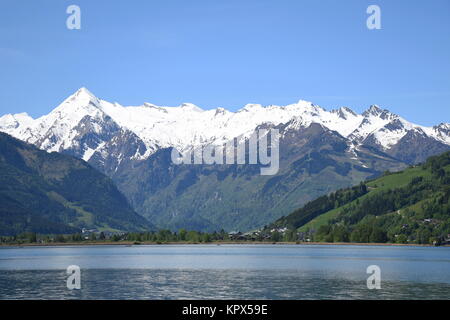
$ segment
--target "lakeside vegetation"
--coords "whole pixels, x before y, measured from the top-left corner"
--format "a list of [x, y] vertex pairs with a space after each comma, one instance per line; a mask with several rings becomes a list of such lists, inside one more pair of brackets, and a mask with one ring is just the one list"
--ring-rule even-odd
[[171, 243], [176, 242], [199, 243], [208, 243], [216, 241], [230, 241], [234, 238], [224, 231], [211, 233], [206, 233], [194, 231], [188, 231], [183, 229], [177, 232], [172, 232], [169, 230], [161, 230], [153, 232], [131, 233], [117, 233], [111, 234], [103, 232], [98, 233], [94, 232], [86, 234], [79, 233], [73, 234], [42, 235], [28, 232], [20, 234], [16, 236], [6, 236], [0, 237], [0, 244], [51, 244], [56, 243], [60, 244], [69, 243], [119, 243]]
[[450, 244], [450, 151], [441, 155], [429, 158], [425, 163], [396, 173], [387, 172], [380, 178], [365, 182], [353, 187], [339, 190], [310, 202], [303, 207], [263, 228], [245, 233], [220, 231], [209, 233], [182, 229], [176, 232], [165, 230], [129, 233], [115, 232], [102, 232], [96, 229], [88, 230], [83, 229], [83, 233], [67, 234], [39, 234], [28, 232], [12, 236], [0, 236], [0, 244], [9, 245], [36, 244], [85, 244], [120, 243], [129, 244], [152, 243], [158, 244], [169, 243], [224, 243], [228, 242], [251, 243], [278, 243], [283, 242], [300, 243], [375, 243], [437, 245]]
[[[138, 238], [142, 241], [132, 240], [128, 237], [119, 240], [113, 239], [103, 239], [99, 237], [94, 240], [93, 238], [85, 239], [81, 239], [76, 235], [59, 235], [55, 238], [48, 236], [40, 237], [38, 234], [35, 239], [33, 234], [30, 239], [29, 236], [22, 235], [15, 237], [0, 237], [0, 247], [17, 246], [70, 246], [93, 245], [124, 245], [128, 246], [135, 245], [170, 245], [181, 244], [179, 245], [211, 244], [222, 245], [229, 244], [234, 244], [277, 245], [275, 244], [284, 245], [337, 245], [392, 245], [415, 246], [432, 246], [432, 244], [398, 243], [373, 243], [329, 242], [299, 241], [301, 240], [292, 241], [283, 236], [275, 241], [271, 238], [265, 239], [234, 239], [231, 237], [225, 237], [225, 239], [216, 239], [209, 237], [200, 237], [199, 240], [181, 240], [177, 237], [167, 240], [143, 240], [145, 234], [141, 234]], [[450, 246], [450, 243], [442, 243], [441, 246]]]
[[181, 229], [177, 232], [173, 232], [169, 230], [164, 230], [144, 232], [124, 233], [96, 232], [90, 232], [70, 234], [58, 234], [46, 235], [27, 232], [14, 236], [0, 236], [0, 245], [15, 245], [40, 244], [45, 245], [70, 243], [71, 244], [101, 244], [103, 243], [116, 244], [124, 243], [129, 244], [152, 243], [158, 244], [171, 243], [210, 243], [217, 242], [224, 243], [231, 242], [254, 243], [294, 242], [299, 242], [297, 233], [292, 231], [284, 232], [275, 231], [273, 232], [268, 232], [260, 230], [245, 233], [237, 232], [225, 232], [224, 230], [210, 233]]
[[431, 157], [423, 164], [411, 167], [403, 171], [394, 173], [387, 172], [380, 178], [362, 183], [356, 187], [339, 190], [326, 196], [321, 197], [309, 203], [286, 217], [281, 218], [265, 229], [271, 230], [283, 228], [290, 230], [296, 230], [304, 238], [319, 242], [387, 243], [433, 244], [438, 245], [450, 242], [450, 151], [441, 155]]

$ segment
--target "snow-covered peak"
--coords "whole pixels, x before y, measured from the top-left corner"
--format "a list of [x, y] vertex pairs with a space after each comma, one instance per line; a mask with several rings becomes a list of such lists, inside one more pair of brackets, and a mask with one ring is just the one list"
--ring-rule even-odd
[[23, 112], [21, 113], [15, 114], [14, 117], [19, 120], [24, 121], [30, 121], [34, 119], [32, 117], [27, 114], [29, 113]]
[[434, 128], [442, 130], [450, 130], [450, 123], [440, 123], [440, 124], [434, 127]]
[[88, 114], [98, 113], [101, 105], [101, 101], [95, 96], [86, 88], [82, 87], [73, 94], [66, 99], [56, 108], [47, 116], [41, 118], [47, 118], [52, 115], [61, 119], [64, 118], [70, 118], [67, 120], [73, 120], [73, 118], [77, 119], [81, 116]]
[[95, 97], [86, 87], [82, 87], [80, 88], [76, 91], [74, 95], [87, 95], [91, 97]]
[[68, 97], [65, 101], [76, 101], [80, 103], [86, 103], [92, 102], [93, 104], [97, 104], [99, 103], [99, 99], [86, 88], [82, 87], [83, 88], [78, 89], [75, 93]]
[[356, 117], [357, 115], [354, 111], [347, 107], [342, 107], [338, 109], [331, 110], [331, 113], [337, 114], [339, 117], [345, 120], [350, 119], [348, 118]]
[[0, 117], [0, 123], [17, 122], [21, 122], [19, 123], [31, 121], [34, 119], [25, 112], [22, 113], [12, 114], [6, 114]]
[[239, 112], [256, 112], [262, 108], [263, 108], [261, 104], [246, 104], [243, 108], [238, 111]]
[[11, 134], [13, 132], [27, 127], [31, 125], [34, 120], [34, 119], [24, 112], [25, 113], [11, 114], [7, 114], [1, 117], [0, 118], [0, 125], [1, 131], [3, 131]]
[[[144, 143], [148, 151], [144, 156], [148, 156], [157, 149], [165, 147], [175, 147], [180, 150], [209, 143], [220, 144], [236, 137], [247, 137], [259, 126], [265, 124], [278, 125], [287, 124], [286, 128], [295, 130], [316, 123], [337, 132], [355, 145], [363, 143], [369, 140], [387, 149], [394, 145], [410, 130], [418, 128], [425, 134], [450, 145], [450, 132], [448, 123], [428, 128], [415, 125], [379, 106], [374, 105], [360, 115], [346, 106], [335, 110], [328, 111], [308, 101], [301, 100], [285, 106], [253, 104], [248, 104], [235, 113], [222, 108], [204, 110], [191, 103], [184, 103], [178, 107], [158, 106], [147, 102], [140, 106], [125, 106], [99, 99], [86, 88], [81, 88], [65, 100], [49, 114], [35, 120], [26, 115], [6, 115], [0, 118], [0, 130], [9, 133], [18, 138], [35, 144], [48, 151], [59, 151], [74, 147], [84, 136], [88, 137], [90, 152], [94, 152], [93, 147], [105, 143], [106, 132], [117, 127], [134, 134]], [[92, 141], [92, 134], [97, 135], [99, 140]]]
[[229, 112], [229, 111], [221, 107], [217, 107], [219, 108], [215, 109], [215, 111], [214, 115], [216, 116], [220, 116], [224, 115]]
[[431, 128], [425, 128], [425, 131], [426, 129], [428, 135], [433, 137], [439, 141], [450, 145], [450, 123], [440, 123], [440, 124]]
[[371, 105], [366, 111], [361, 114], [367, 118], [374, 117], [379, 118], [385, 120], [392, 120], [400, 117], [386, 109], [383, 109], [376, 105]]
[[376, 105], [372, 105], [371, 107], [362, 113], [363, 118], [359, 126], [349, 136], [350, 139], [362, 143], [368, 140], [379, 145], [385, 150], [390, 148], [394, 145], [411, 130], [416, 129], [422, 130], [423, 127], [414, 124], [393, 113], [386, 109], [382, 109]]
[[101, 104], [100, 100], [91, 93], [85, 88], [81, 88], [76, 92], [63, 101], [60, 105], [51, 112], [48, 116], [56, 116], [61, 119], [65, 117], [71, 117], [78, 118], [87, 114], [91, 114], [98, 113], [100, 108]]
[[[48, 151], [61, 151], [72, 147], [74, 139], [79, 133], [76, 129], [82, 120], [91, 119], [90, 122], [101, 122], [105, 115], [101, 109], [101, 101], [85, 88], [81, 88], [66, 99], [50, 113], [28, 123], [26, 128], [19, 128], [10, 134], [18, 138], [34, 144]], [[95, 130], [100, 130], [97, 125]]]
[[362, 115], [365, 116], [371, 116], [369, 115], [377, 116], [383, 112], [383, 110], [377, 105], [372, 105], [365, 111], [364, 111]]
[[197, 106], [191, 103], [184, 103], [180, 105], [180, 107], [182, 110], [189, 111], [200, 112], [204, 111], [204, 110]]

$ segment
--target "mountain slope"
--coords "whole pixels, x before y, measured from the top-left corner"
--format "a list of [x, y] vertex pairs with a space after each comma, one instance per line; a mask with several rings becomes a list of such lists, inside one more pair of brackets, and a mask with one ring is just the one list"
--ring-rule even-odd
[[284, 227], [305, 232], [316, 241], [340, 242], [344, 241], [365, 242], [431, 243], [445, 240], [450, 233], [450, 151], [438, 156], [431, 157], [423, 164], [395, 173], [389, 173], [380, 178], [363, 183], [356, 187], [339, 190], [327, 196], [323, 196], [311, 202], [287, 216], [276, 221], [269, 228]]
[[[248, 137], [258, 126], [265, 125], [276, 126], [290, 124], [293, 129], [305, 128], [315, 122], [330, 130], [335, 131], [355, 145], [370, 144], [387, 153], [399, 143], [409, 133], [417, 133], [436, 142], [441, 148], [450, 145], [450, 124], [443, 123], [433, 127], [426, 127], [414, 124], [387, 110], [374, 105], [360, 115], [345, 107], [329, 111], [304, 100], [285, 106], [263, 106], [256, 104], [249, 104], [236, 112], [231, 112], [222, 108], [204, 110], [190, 103], [185, 103], [177, 107], [156, 106], [147, 102], [140, 106], [130, 106], [126, 107], [97, 98], [85, 88], [81, 88], [48, 114], [35, 120], [24, 113], [0, 117], [0, 130], [20, 139], [33, 144], [44, 150], [61, 152], [66, 151], [87, 161], [97, 152], [107, 151], [105, 144], [116, 136], [128, 131], [133, 133], [145, 147], [135, 152], [129, 159], [146, 159], [159, 149], [172, 147], [182, 150], [196, 146], [210, 144], [219, 145], [239, 136]], [[414, 136], [410, 134], [409, 140]]]
[[[450, 150], [450, 125], [445, 123], [432, 127], [425, 127], [411, 123], [399, 116], [374, 105], [360, 115], [345, 107], [329, 111], [306, 101], [301, 101], [285, 106], [263, 106], [251, 103], [234, 113], [221, 108], [205, 110], [187, 102], [177, 107], [158, 106], [148, 103], [138, 106], [124, 106], [97, 98], [85, 88], [81, 88], [47, 115], [34, 120], [26, 114], [6, 115], [0, 118], [0, 130], [49, 152], [55, 151], [86, 160], [92, 166], [110, 177], [137, 212], [161, 227], [173, 229], [184, 228], [203, 230], [245, 230], [262, 226], [320, 196], [340, 188], [353, 185], [365, 179], [378, 176], [386, 170], [396, 171], [424, 160], [430, 156]], [[276, 176], [260, 176], [259, 165], [213, 165], [178, 166], [171, 163], [170, 152], [173, 148], [183, 151], [210, 145], [219, 146], [234, 139], [243, 144], [259, 128], [276, 128], [280, 130], [280, 170]]]
[[123, 195], [119, 192], [110, 179], [94, 169], [85, 162], [68, 156], [55, 153], [48, 153], [14, 138], [4, 133], [0, 133], [0, 235], [11, 235], [26, 231], [42, 233], [68, 233], [79, 232], [81, 228], [98, 228], [102, 230], [144, 230], [152, 227], [150, 223], [134, 212]]
[[[172, 229], [185, 228], [201, 230], [246, 230], [262, 226], [291, 211], [318, 196], [340, 188], [352, 185], [368, 177], [376, 176], [389, 169], [399, 170], [407, 166], [386, 154], [366, 148], [355, 150], [348, 150], [345, 138], [317, 124], [312, 124], [308, 127], [297, 130], [289, 129], [289, 125], [278, 127], [282, 136], [280, 140], [280, 169], [276, 176], [261, 176], [259, 165], [173, 165], [170, 159], [171, 149], [161, 149], [145, 161], [124, 163], [117, 172], [112, 173], [112, 178], [123, 191], [137, 211], [159, 226]], [[356, 151], [358, 159], [354, 157]]]

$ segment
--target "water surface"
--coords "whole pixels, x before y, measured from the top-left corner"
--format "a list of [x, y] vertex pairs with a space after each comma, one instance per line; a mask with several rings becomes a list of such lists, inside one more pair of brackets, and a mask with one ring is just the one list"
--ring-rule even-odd
[[[450, 247], [438, 247], [305, 245], [211, 245], [99, 246], [35, 247], [16, 247], [0, 248], [0, 299], [450, 299]], [[70, 265], [78, 265], [81, 269], [81, 290], [68, 290], [66, 286], [66, 268]], [[369, 265], [378, 265], [381, 269], [382, 288], [378, 290], [367, 290], [366, 280], [368, 276], [366, 270]]]

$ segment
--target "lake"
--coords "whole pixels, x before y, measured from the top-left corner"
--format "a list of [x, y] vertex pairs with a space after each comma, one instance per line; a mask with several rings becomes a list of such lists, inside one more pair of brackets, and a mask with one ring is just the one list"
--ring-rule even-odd
[[[0, 299], [450, 299], [450, 247], [378, 246], [334, 245], [211, 245], [166, 245], [98, 246], [22, 247], [0, 247]], [[69, 265], [78, 265], [81, 269], [81, 290], [68, 290], [66, 284], [67, 276], [66, 269]], [[366, 270], [369, 265], [378, 265], [381, 271], [381, 289], [368, 290], [366, 282], [368, 277]]]

